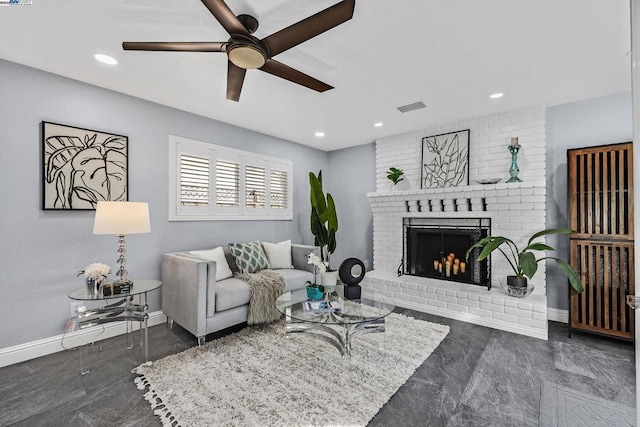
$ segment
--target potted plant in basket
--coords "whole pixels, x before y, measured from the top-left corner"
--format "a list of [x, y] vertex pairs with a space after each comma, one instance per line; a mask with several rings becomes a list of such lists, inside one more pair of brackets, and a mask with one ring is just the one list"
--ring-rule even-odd
[[335, 286], [337, 280], [338, 272], [330, 268], [330, 255], [336, 250], [336, 234], [338, 230], [338, 222], [336, 209], [333, 198], [329, 193], [325, 194], [322, 187], [322, 171], [320, 171], [317, 176], [312, 172], [309, 173], [311, 211], [310, 224], [311, 231], [315, 238], [314, 244], [320, 247], [320, 259], [326, 267], [326, 271], [323, 275], [322, 284], [326, 286]]
[[390, 167], [388, 172], [387, 170], [387, 178], [391, 180], [393, 182], [394, 186], [398, 184], [400, 182], [404, 180], [404, 172], [400, 169], [394, 167]]
[[404, 172], [400, 169], [395, 167], [390, 167], [387, 173], [387, 178], [392, 182], [392, 186], [390, 183], [390, 189], [393, 190], [397, 189], [400, 190], [408, 189], [408, 181], [405, 180]]
[[[538, 262], [548, 259], [555, 260], [560, 269], [568, 278], [573, 288], [578, 292], [582, 292], [583, 288], [580, 279], [573, 268], [564, 260], [554, 257], [549, 257], [545, 256], [537, 258], [533, 251], [555, 251], [554, 248], [541, 242], [535, 242], [536, 239], [546, 235], [555, 234], [570, 234], [574, 232], [569, 229], [546, 229], [533, 234], [528, 241], [526, 247], [520, 251], [516, 244], [511, 239], [501, 236], [488, 236], [482, 239], [470, 247], [465, 255], [468, 260], [470, 252], [477, 248], [482, 248], [477, 261], [485, 260], [493, 251], [497, 250], [502, 253], [515, 273], [513, 276], [507, 276], [507, 286], [513, 289], [527, 289], [528, 284], [526, 279], [532, 279], [538, 268]], [[503, 244], [506, 244], [508, 251], [503, 250]]]

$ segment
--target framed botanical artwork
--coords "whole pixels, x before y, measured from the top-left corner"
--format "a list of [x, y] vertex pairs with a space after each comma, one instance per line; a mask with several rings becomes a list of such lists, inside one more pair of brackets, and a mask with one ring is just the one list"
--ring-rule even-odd
[[42, 122], [42, 155], [43, 175], [42, 208], [46, 210], [95, 210], [98, 201], [128, 201], [128, 137], [48, 122]]
[[426, 137], [422, 139], [422, 166], [421, 189], [449, 187], [469, 184], [469, 141], [470, 129], [459, 131]]

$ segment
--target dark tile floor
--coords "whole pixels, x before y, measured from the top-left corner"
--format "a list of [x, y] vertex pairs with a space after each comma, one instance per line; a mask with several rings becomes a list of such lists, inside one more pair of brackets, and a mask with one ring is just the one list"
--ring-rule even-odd
[[[582, 334], [567, 338], [566, 325], [550, 322], [549, 342], [404, 309], [396, 309], [404, 314], [450, 326], [450, 333], [435, 351], [371, 421], [372, 426], [538, 426], [541, 384], [543, 380], [552, 381], [572, 389], [635, 407], [635, 373], [633, 344]], [[125, 336], [102, 341], [102, 352], [84, 349], [85, 359], [89, 362], [91, 374], [80, 376], [78, 351], [66, 351], [0, 369], [0, 426], [161, 426], [133, 382], [135, 375], [129, 371], [138, 364], [139, 350], [126, 350]], [[150, 356], [152, 360], [181, 351], [196, 344], [196, 339], [176, 325], [171, 331], [162, 325], [150, 328]]]

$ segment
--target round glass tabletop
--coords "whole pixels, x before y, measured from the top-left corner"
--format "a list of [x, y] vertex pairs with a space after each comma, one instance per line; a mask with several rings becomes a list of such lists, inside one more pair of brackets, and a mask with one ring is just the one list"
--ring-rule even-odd
[[132, 279], [133, 284], [130, 291], [126, 293], [105, 296], [101, 293], [97, 295], [89, 295], [86, 286], [75, 290], [68, 294], [68, 298], [76, 300], [105, 300], [123, 298], [127, 296], [132, 296], [151, 291], [160, 287], [163, 283], [159, 280], [147, 279]]
[[305, 304], [309, 301], [305, 294], [288, 292], [280, 296], [276, 301], [276, 307], [278, 311], [293, 320], [302, 322], [345, 325], [363, 323], [383, 318], [390, 314], [395, 309], [395, 305], [390, 301], [375, 297], [371, 299], [364, 298], [360, 299], [352, 300], [345, 299], [341, 296], [332, 296], [326, 301], [331, 302], [334, 307], [326, 308], [320, 307], [315, 309], [318, 305], [322, 306], [327, 304]]

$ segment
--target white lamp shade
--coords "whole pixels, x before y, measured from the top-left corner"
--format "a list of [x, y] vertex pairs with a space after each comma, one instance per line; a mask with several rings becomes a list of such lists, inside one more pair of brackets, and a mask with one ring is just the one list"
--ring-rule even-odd
[[98, 201], [94, 222], [93, 234], [127, 235], [129, 234], [150, 233], [150, 224], [148, 207], [148, 203], [138, 202], [126, 202]]

